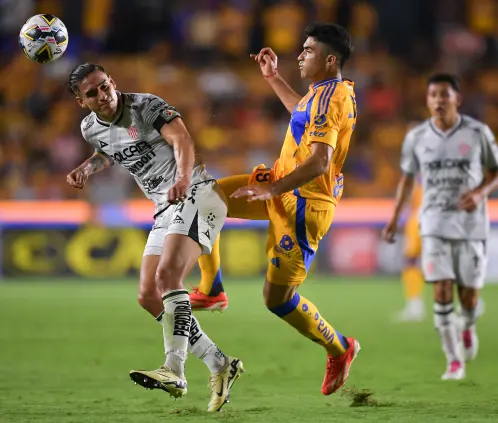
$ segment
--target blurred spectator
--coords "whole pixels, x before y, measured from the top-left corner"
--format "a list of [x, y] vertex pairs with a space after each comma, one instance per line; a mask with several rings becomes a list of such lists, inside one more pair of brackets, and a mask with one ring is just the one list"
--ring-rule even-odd
[[[72, 189], [65, 184], [65, 174], [91, 154], [91, 150], [81, 137], [79, 125], [85, 112], [65, 89], [66, 78], [70, 68], [80, 61], [90, 60], [103, 64], [123, 92], [153, 92], [178, 108], [192, 133], [201, 155], [215, 177], [249, 171], [261, 162], [270, 167], [277, 158], [290, 116], [260, 74], [259, 68], [247, 56], [265, 45], [271, 45], [279, 56], [279, 71], [298, 92], [305, 94], [309, 82], [300, 80], [296, 59], [302, 47], [304, 27], [313, 20], [335, 21], [348, 26], [355, 40], [355, 53], [342, 74], [355, 82], [359, 119], [345, 166], [345, 196], [392, 196], [395, 189], [401, 143], [409, 124], [428, 118], [425, 106], [425, 79], [433, 70], [461, 73], [464, 90], [463, 112], [483, 120], [498, 133], [498, 71], [496, 67], [498, 39], [498, 6], [495, 0], [404, 0], [400, 2], [376, 0], [183, 0], [179, 3], [154, 0], [1, 0], [0, 64], [0, 199], [86, 198], [94, 204], [118, 202], [125, 198], [142, 195], [129, 175], [118, 166], [95, 176], [95, 183], [84, 192]], [[23, 22], [33, 13], [54, 13], [68, 25], [70, 34], [69, 50], [59, 62], [41, 66], [26, 59], [17, 46], [18, 32]]]

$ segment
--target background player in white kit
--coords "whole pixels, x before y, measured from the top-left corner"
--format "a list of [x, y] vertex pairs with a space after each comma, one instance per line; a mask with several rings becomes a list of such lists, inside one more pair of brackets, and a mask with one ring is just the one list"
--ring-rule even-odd
[[[69, 86], [81, 106], [92, 111], [81, 123], [82, 134], [86, 141], [95, 147], [95, 154], [67, 176], [68, 183], [77, 188], [83, 188], [89, 176], [117, 162], [129, 170], [144, 193], [155, 205], [155, 222], [147, 241], [141, 265], [139, 303], [162, 323], [166, 357], [165, 364], [156, 371], [131, 371], [130, 378], [144, 387], [163, 389], [176, 398], [187, 393], [187, 384], [184, 373], [184, 364], [187, 357], [187, 350], [203, 360], [211, 371], [210, 384], [212, 395], [207, 411], [219, 411], [227, 400], [230, 388], [243, 371], [243, 365], [239, 359], [225, 356], [201, 329], [197, 320], [192, 316], [190, 301], [183, 282], [201, 254], [209, 253], [226, 217], [226, 206], [222, 194], [215, 181], [196, 160], [193, 142], [178, 112], [163, 100], [151, 94], [126, 94], [116, 91], [115, 83], [100, 65], [85, 63], [74, 69], [69, 76]], [[157, 291], [162, 295], [163, 305], [154, 301]]]
[[[448, 366], [442, 379], [462, 379], [465, 375], [464, 360], [472, 360], [477, 355], [478, 340], [475, 328], [478, 312], [479, 290], [483, 287], [486, 267], [486, 241], [489, 230], [489, 221], [487, 209], [487, 196], [498, 184], [498, 148], [491, 130], [484, 124], [457, 112], [461, 101], [459, 80], [450, 74], [437, 74], [429, 78], [427, 85], [427, 104], [432, 117], [410, 131], [405, 138], [402, 151], [401, 166], [403, 174], [399, 183], [393, 217], [384, 229], [383, 236], [386, 241], [394, 243], [400, 214], [409, 197], [416, 175], [420, 172], [423, 194], [420, 215], [420, 230], [422, 238], [422, 268], [425, 280], [434, 285], [434, 321], [440, 335]], [[462, 310], [463, 330], [460, 335], [453, 303], [453, 284], [457, 285]], [[460, 338], [463, 342], [463, 352], [460, 347]]]

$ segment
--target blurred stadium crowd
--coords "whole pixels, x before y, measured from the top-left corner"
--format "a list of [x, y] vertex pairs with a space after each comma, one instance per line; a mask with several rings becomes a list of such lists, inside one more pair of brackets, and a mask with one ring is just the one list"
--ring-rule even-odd
[[[142, 196], [127, 173], [117, 166], [110, 171], [97, 175], [89, 190], [80, 193], [65, 184], [65, 175], [91, 153], [79, 132], [79, 121], [85, 114], [64, 87], [68, 73], [74, 65], [87, 60], [103, 64], [123, 92], [151, 92], [164, 98], [181, 112], [210, 171], [217, 177], [249, 171], [259, 163], [272, 165], [278, 153], [290, 117], [259, 73], [259, 68], [247, 56], [263, 46], [272, 46], [279, 56], [279, 71], [299, 92], [306, 93], [308, 83], [300, 81], [296, 59], [303, 41], [303, 30], [310, 21], [335, 21], [349, 28], [355, 39], [355, 54], [344, 70], [343, 76], [355, 81], [359, 117], [345, 169], [346, 181], [345, 196], [379, 197], [392, 195], [397, 181], [400, 146], [407, 128], [426, 117], [424, 79], [434, 70], [455, 72], [463, 78], [464, 96], [463, 112], [482, 120], [498, 134], [498, 3], [494, 0], [185, 0], [178, 1], [146, 0], [1, 0], [0, 9], [0, 199], [40, 199], [87, 198], [97, 203], [118, 201], [131, 196]], [[35, 13], [50, 13], [62, 18], [69, 30], [69, 47], [62, 61], [43, 66], [31, 62], [23, 56], [17, 44], [17, 33], [27, 18]]]

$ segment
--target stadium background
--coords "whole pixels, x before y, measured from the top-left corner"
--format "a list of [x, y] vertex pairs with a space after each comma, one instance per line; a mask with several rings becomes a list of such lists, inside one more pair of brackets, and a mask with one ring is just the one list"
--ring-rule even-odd
[[[360, 115], [345, 168], [345, 193], [332, 231], [323, 242], [314, 270], [323, 274], [397, 274], [401, 265], [401, 248], [380, 243], [379, 231], [389, 215], [399, 171], [398, 164], [401, 142], [408, 127], [427, 117], [424, 104], [425, 78], [434, 70], [445, 70], [461, 75], [465, 97], [462, 111], [484, 121], [498, 134], [498, 6], [495, 0], [373, 0], [369, 1], [309, 0], [189, 0], [165, 2], [161, 0], [2, 0], [0, 20], [0, 206], [1, 276], [40, 276], [123, 277], [137, 274], [147, 229], [151, 226], [152, 209], [125, 170], [118, 166], [94, 176], [84, 192], [70, 188], [64, 176], [91, 153], [79, 134], [79, 121], [85, 114], [64, 87], [68, 72], [77, 63], [88, 60], [103, 64], [124, 92], [153, 92], [179, 108], [210, 171], [217, 177], [249, 171], [260, 162], [271, 166], [278, 154], [289, 116], [247, 55], [265, 45], [271, 45], [279, 56], [279, 72], [295, 87], [304, 93], [308, 87], [299, 77], [296, 64], [305, 25], [312, 20], [335, 21], [348, 27], [354, 37], [355, 54], [344, 70], [344, 77], [354, 80]], [[225, 276], [255, 276], [265, 271], [265, 223], [229, 221], [222, 237], [222, 263]], [[17, 32], [27, 17], [39, 13], [53, 13], [64, 21], [70, 33], [69, 47], [62, 60], [42, 67], [25, 59], [17, 45]], [[498, 253], [498, 235], [494, 230], [490, 242], [490, 253]], [[489, 279], [498, 277], [498, 265], [490, 260]], [[491, 206], [493, 220], [498, 224], [498, 203]]]

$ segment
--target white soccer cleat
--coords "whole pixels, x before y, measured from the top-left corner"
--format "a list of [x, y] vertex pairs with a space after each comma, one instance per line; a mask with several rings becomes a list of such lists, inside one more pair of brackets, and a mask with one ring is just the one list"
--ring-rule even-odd
[[461, 380], [465, 378], [465, 369], [464, 364], [462, 361], [456, 360], [452, 360], [448, 365], [446, 372], [442, 375], [441, 379], [444, 380]]
[[221, 373], [213, 374], [209, 377], [208, 387], [212, 390], [211, 399], [208, 406], [208, 412], [212, 412], [221, 411], [223, 405], [229, 402], [229, 393], [234, 383], [241, 375], [245, 370], [242, 362], [240, 359], [232, 357], [227, 357], [227, 367]]
[[416, 322], [423, 321], [426, 315], [425, 310], [425, 306], [422, 299], [414, 299], [407, 302], [405, 306], [395, 317], [395, 322]]
[[478, 336], [477, 336], [475, 328], [473, 328], [462, 331], [463, 356], [466, 361], [471, 361], [475, 359], [477, 355], [478, 351], [479, 343]]

